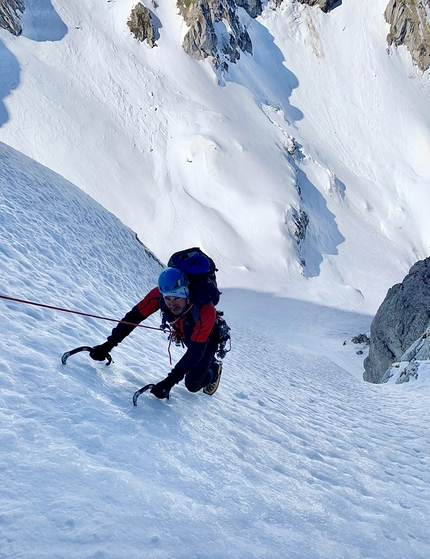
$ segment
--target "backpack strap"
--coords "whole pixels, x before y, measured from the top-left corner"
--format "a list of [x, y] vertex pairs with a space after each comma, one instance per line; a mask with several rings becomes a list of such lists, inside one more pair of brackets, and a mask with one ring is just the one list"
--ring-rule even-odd
[[195, 304], [193, 305], [192, 316], [193, 320], [195, 324], [196, 324], [199, 318], [200, 311], [201, 309], [201, 305], [197, 304]]

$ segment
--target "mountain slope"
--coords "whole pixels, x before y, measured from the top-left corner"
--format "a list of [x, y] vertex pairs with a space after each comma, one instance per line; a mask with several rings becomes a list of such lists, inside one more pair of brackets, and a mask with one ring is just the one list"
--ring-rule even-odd
[[[27, 0], [22, 36], [17, 38], [0, 29], [1, 59], [8, 80], [3, 81], [0, 139], [69, 179], [129, 225], [162, 260], [186, 245], [201, 245], [219, 261], [224, 285], [253, 289], [368, 314], [373, 315], [390, 285], [402, 279], [412, 263], [428, 254], [429, 229], [426, 214], [430, 160], [428, 73], [423, 76], [411, 64], [405, 49], [386, 51], [385, 1], [362, 1], [358, 8], [345, 1], [329, 14], [291, 0], [285, 0], [276, 10], [269, 4], [256, 20], [240, 14], [254, 45], [253, 57], [245, 52], [220, 83], [209, 62], [195, 62], [180, 47], [185, 28], [172, 0], [153, 9], [161, 24], [158, 47], [151, 49], [133, 39], [126, 24], [133, 2], [59, 1], [43, 3]], [[298, 226], [304, 238], [297, 237], [297, 215], [302, 219]]]
[[[62, 352], [80, 344], [101, 342], [110, 330], [109, 323], [1, 300], [0, 347], [0, 467], [3, 475], [0, 491], [0, 553], [1, 557], [52, 558], [205, 558], [328, 559], [334, 557], [425, 559], [428, 555], [429, 479], [428, 456], [428, 379], [407, 387], [370, 385], [355, 379], [329, 360], [292, 347], [298, 340], [285, 322], [279, 321], [277, 335], [285, 334], [283, 342], [252, 329], [252, 306], [245, 322], [229, 304], [242, 298], [241, 310], [249, 305], [248, 293], [225, 290], [222, 306], [233, 329], [233, 351], [226, 357], [222, 383], [214, 398], [188, 393], [181, 384], [173, 389], [170, 403], [143, 394], [135, 408], [130, 400], [134, 390], [149, 381], [161, 379], [169, 369], [167, 343], [160, 332], [139, 329], [114, 350], [115, 363], [108, 367], [81, 354], [70, 358], [65, 367], [59, 362]], [[62, 177], [0, 142], [0, 255], [0, 284], [10, 297], [19, 292], [24, 298], [106, 316], [120, 317], [156, 280], [160, 266], [120, 221]], [[311, 332], [317, 313], [310, 307], [301, 318]], [[158, 316], [148, 322], [157, 327]]]

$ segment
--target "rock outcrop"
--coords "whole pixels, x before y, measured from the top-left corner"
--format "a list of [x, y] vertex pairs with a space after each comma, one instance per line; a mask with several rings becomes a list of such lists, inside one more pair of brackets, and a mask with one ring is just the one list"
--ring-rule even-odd
[[260, 14], [262, 9], [260, 0], [210, 0], [189, 0], [185, 2], [178, 0], [177, 6], [189, 28], [183, 40], [183, 49], [196, 60], [202, 60], [209, 57], [213, 60], [215, 67], [228, 68], [228, 62], [235, 63], [240, 57], [240, 52], [252, 53], [252, 45], [250, 37], [238, 14], [238, 7], [243, 7], [252, 18]]
[[301, 268], [302, 275], [305, 275], [306, 261], [303, 255], [303, 246], [306, 239], [307, 230], [309, 223], [309, 216], [300, 206], [299, 210], [291, 206], [289, 214], [288, 212], [286, 222], [292, 224], [293, 228], [292, 233], [297, 245], [295, 247]]
[[299, 2], [303, 4], [307, 4], [311, 6], [318, 5], [321, 9], [322, 11], [327, 13], [328, 12], [334, 7], [338, 4], [341, 4], [341, 1], [337, 0], [298, 0]]
[[20, 21], [20, 17], [24, 11], [25, 7], [24, 0], [0, 0], [0, 27], [6, 29], [12, 33], [17, 36], [21, 34], [22, 30]]
[[235, 0], [235, 3], [237, 7], [241, 7], [245, 9], [248, 14], [253, 18], [254, 18], [261, 14], [262, 12], [262, 4], [261, 0]]
[[412, 379], [417, 380], [420, 374], [421, 369], [428, 367], [428, 363], [430, 359], [430, 324], [427, 329], [400, 358], [398, 362], [393, 363], [391, 367], [386, 371], [382, 379], [382, 382], [393, 382], [396, 384], [400, 384], [408, 382]]
[[390, 25], [390, 29], [387, 39], [389, 45], [405, 45], [410, 53], [414, 62], [423, 71], [427, 70], [430, 65], [430, 0], [390, 0], [385, 12], [385, 19]]
[[151, 47], [156, 46], [155, 38], [156, 36], [156, 32], [149, 10], [139, 1], [132, 9], [129, 20], [127, 22], [128, 27], [135, 38], [142, 42], [146, 40], [147, 44]]
[[364, 362], [365, 371], [363, 375], [364, 380], [374, 383], [383, 383], [385, 373], [392, 363], [399, 361], [408, 349], [423, 335], [430, 323], [430, 258], [415, 263], [402, 283], [394, 285], [388, 292], [383, 302], [377, 312], [371, 325], [369, 355]]

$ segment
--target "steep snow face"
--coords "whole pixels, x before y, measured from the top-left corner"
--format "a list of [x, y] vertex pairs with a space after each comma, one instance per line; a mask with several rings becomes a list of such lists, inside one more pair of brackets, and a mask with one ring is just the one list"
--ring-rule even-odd
[[[383, 16], [385, 2], [363, 0], [358, 8], [345, 1], [328, 15], [317, 8], [286, 0], [276, 10], [269, 6], [254, 20], [242, 9], [241, 18], [253, 42], [253, 56], [245, 52], [225, 76], [217, 75], [209, 63], [192, 60], [180, 47], [186, 30], [173, 0], [151, 8], [160, 22], [157, 48], [151, 49], [132, 38], [126, 23], [134, 3], [62, 0], [45, 3], [29, 0], [20, 39], [4, 32], [0, 33], [2, 63], [13, 78], [0, 88], [0, 139], [64, 176], [117, 215], [165, 262], [174, 250], [198, 244], [219, 262], [224, 286], [248, 288], [321, 303], [331, 307], [347, 307], [373, 314], [390, 286], [401, 279], [416, 260], [427, 256], [430, 233], [426, 213], [430, 167], [430, 114], [427, 76], [420, 76], [403, 50], [387, 52], [386, 38], [388, 27]], [[306, 231], [295, 237], [296, 215], [308, 216]]]
[[[113, 324], [0, 299], [0, 464], [2, 479], [0, 487], [0, 557], [74, 559], [173, 559], [246, 559], [282, 559], [385, 558], [427, 559], [429, 546], [428, 518], [430, 513], [429, 408], [430, 373], [403, 386], [373, 386], [355, 378], [332, 361], [348, 348], [325, 336], [323, 345], [331, 348], [331, 359], [320, 357], [310, 343], [299, 349], [304, 329], [311, 338], [321, 325], [336, 330], [358, 318], [350, 315], [343, 323], [341, 312], [238, 290], [224, 290], [221, 307], [233, 329], [233, 350], [226, 358], [220, 387], [214, 397], [188, 393], [182, 383], [173, 389], [169, 403], [144, 393], [135, 408], [131, 399], [134, 391], [148, 382], [161, 380], [170, 370], [166, 340], [160, 332], [138, 329], [113, 351], [114, 363], [108, 367], [79, 353], [62, 366], [61, 353], [77, 346], [102, 342]], [[156, 280], [160, 267], [119, 220], [62, 177], [0, 142], [0, 286], [4, 293], [107, 317], [120, 318]], [[261, 316], [274, 314], [277, 326], [265, 334], [252, 323]], [[160, 317], [154, 315], [148, 324], [158, 327]], [[183, 351], [173, 347], [175, 363]], [[236, 308], [247, 310], [242, 317]]]

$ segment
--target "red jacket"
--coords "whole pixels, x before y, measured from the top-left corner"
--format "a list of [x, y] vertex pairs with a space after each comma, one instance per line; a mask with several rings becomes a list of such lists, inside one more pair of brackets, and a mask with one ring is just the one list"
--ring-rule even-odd
[[191, 315], [195, 319], [195, 315], [192, 303], [179, 318], [172, 314], [163, 303], [162, 295], [156, 286], [137, 305], [138, 310], [144, 319], [160, 309], [163, 311], [168, 321], [171, 325], [181, 336], [187, 346], [191, 342], [201, 342], [206, 343], [211, 335], [216, 319], [216, 309], [212, 303], [207, 303], [200, 308], [198, 314], [191, 327], [190, 320]]
[[128, 313], [124, 316], [123, 321], [133, 324], [120, 324], [112, 330], [108, 340], [116, 345], [132, 332], [138, 324], [158, 310], [162, 310], [169, 324], [185, 343], [187, 350], [174, 368], [174, 372], [181, 376], [198, 364], [204, 354], [209, 341], [213, 333], [216, 320], [216, 309], [212, 303], [207, 303], [196, 310], [191, 303], [180, 317], [173, 315], [165, 305], [159, 289], [155, 287]]

